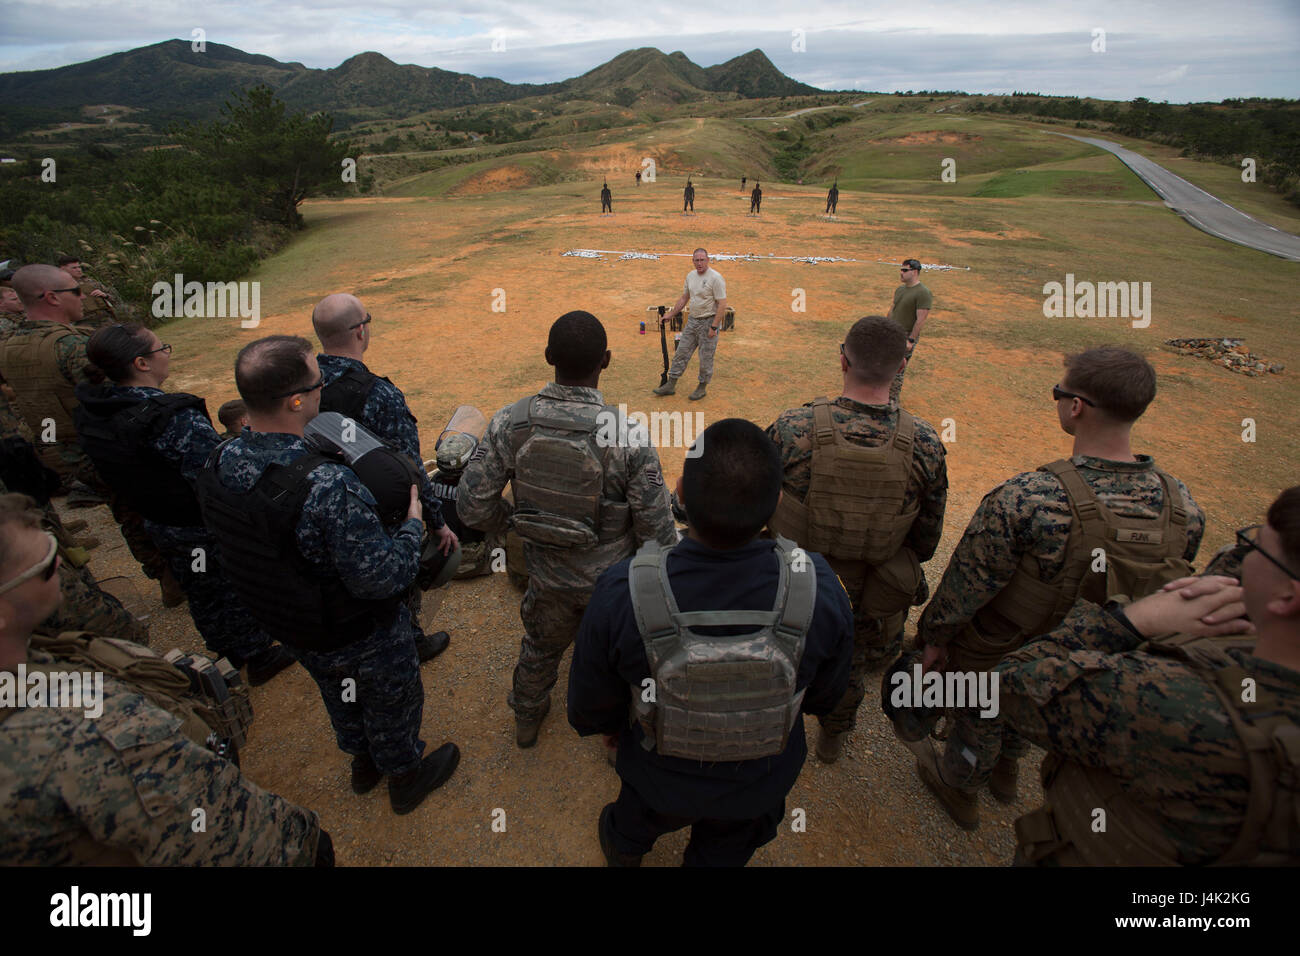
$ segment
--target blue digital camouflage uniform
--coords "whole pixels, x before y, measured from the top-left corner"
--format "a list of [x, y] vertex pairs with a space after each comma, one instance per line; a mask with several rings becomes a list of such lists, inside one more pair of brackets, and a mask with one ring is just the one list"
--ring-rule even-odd
[[[530, 580], [520, 609], [525, 632], [508, 702], [519, 719], [538, 719], [549, 705], [549, 694], [558, 677], [559, 662], [574, 639], [597, 578], [607, 568], [633, 554], [639, 545], [653, 538], [666, 548], [676, 544], [677, 536], [657, 451], [647, 443], [607, 448], [601, 500], [628, 504], [631, 526], [626, 536], [585, 549], [546, 548], [525, 540], [523, 544]], [[502, 491], [514, 476], [514, 452], [510, 436], [510, 409], [509, 405], [494, 416], [459, 483], [458, 516], [466, 524], [489, 533], [505, 533], [512, 506], [502, 498]], [[599, 389], [553, 384], [547, 383], [539, 394], [538, 413], [556, 417], [572, 413], [575, 405], [605, 404]]]
[[[185, 527], [160, 524], [146, 519], [144, 526], [186, 594], [191, 617], [205, 644], [215, 655], [227, 657], [236, 668], [271, 649], [272, 641], [235, 593], [220, 565], [218, 543], [204, 526]], [[186, 408], [178, 411], [151, 446], [179, 472], [192, 487], [213, 449], [221, 442], [208, 417], [199, 408]], [[134, 398], [142, 401], [167, 394], [154, 387], [109, 385], [105, 394], [106, 399]]]
[[[417, 420], [410, 410], [400, 389], [382, 377], [376, 376], [358, 422], [377, 436], [391, 443], [411, 459], [420, 475], [419, 496], [425, 510], [425, 517], [430, 533], [442, 528], [446, 523], [442, 515], [441, 505], [424, 470], [421, 454]], [[324, 387], [329, 387], [352, 367], [373, 375], [363, 362], [349, 357], [319, 354], [317, 358], [324, 382]], [[417, 641], [424, 636], [421, 621], [422, 591], [414, 586], [408, 595], [407, 604]]]
[[[932, 558], [942, 536], [948, 484], [945, 448], [932, 424], [915, 417], [913, 464], [903, 499], [903, 512], [920, 508], [904, 542], [923, 564]], [[854, 610], [854, 655], [849, 688], [841, 704], [820, 721], [828, 733], [842, 733], [853, 729], [858, 709], [866, 693], [866, 675], [872, 667], [899, 654], [906, 611], [885, 619], [869, 617], [861, 605], [864, 576], [855, 577], [837, 568]], [[783, 492], [805, 502], [811, 485], [814, 421], [812, 402], [801, 407], [787, 410], [765, 431], [781, 450]], [[840, 396], [830, 404], [832, 418], [846, 442], [866, 447], [878, 447], [892, 438], [898, 427], [899, 404], [871, 405]]]
[[[34, 707], [0, 712], [0, 865], [173, 865], [313, 865], [320, 831], [317, 815], [251, 783], [233, 764], [189, 740], [180, 730], [182, 721], [112, 677], [104, 677], [102, 715], [89, 720], [81, 708]], [[53, 662], [51, 655], [32, 650], [31, 661]], [[196, 832], [194, 810], [203, 810], [204, 829]]]
[[[1212, 863], [1231, 847], [1246, 817], [1251, 775], [1244, 747], [1213, 687], [1182, 660], [1141, 649], [1139, 637], [1096, 604], [1081, 599], [1058, 628], [1012, 653], [999, 666], [1001, 715], [1015, 730], [1059, 758], [1111, 772], [1128, 799], [1155, 818], [1184, 866]], [[1235, 647], [1226, 651], [1257, 684], [1257, 693], [1272, 692], [1278, 711], [1300, 724], [1300, 673]]]
[[[950, 666], [961, 669], [962, 633], [978, 611], [1009, 584], [1023, 556], [1030, 555], [1037, 563], [1039, 581], [1052, 581], [1064, 570], [1072, 516], [1066, 491], [1052, 473], [1036, 471], [1016, 475], [987, 494], [973, 515], [932, 598], [918, 622], [918, 644], [949, 646]], [[1000, 755], [1013, 760], [1024, 754], [1027, 744], [998, 719], [980, 719], [976, 708], [955, 711], [942, 764], [944, 783], [971, 790], [985, 783]], [[1122, 462], [1077, 455], [1070, 459], [1103, 505], [1119, 516], [1149, 519], [1159, 518], [1163, 502], [1163, 486], [1150, 456], [1137, 454], [1135, 462]], [[1187, 545], [1182, 555], [1190, 562], [1196, 557], [1204, 530], [1204, 515], [1182, 482], [1174, 478], [1187, 512]]]
[[[421, 747], [418, 738], [423, 706], [423, 691], [409, 613], [402, 604], [390, 622], [376, 627], [374, 634], [331, 652], [295, 651], [299, 659], [318, 684], [341, 751], [356, 756], [368, 753], [381, 773], [392, 776], [414, 770], [419, 764]], [[380, 600], [404, 592], [414, 582], [419, 566], [421, 522], [408, 518], [390, 535], [378, 519], [374, 496], [348, 467], [327, 461], [310, 472], [312, 487], [304, 503], [296, 531], [299, 553], [326, 578], [337, 577], [351, 594], [359, 598]], [[240, 493], [252, 489], [270, 464], [287, 465], [312, 451], [301, 437], [282, 433], [262, 433], [246, 430], [223, 450], [218, 473], [223, 486]]]

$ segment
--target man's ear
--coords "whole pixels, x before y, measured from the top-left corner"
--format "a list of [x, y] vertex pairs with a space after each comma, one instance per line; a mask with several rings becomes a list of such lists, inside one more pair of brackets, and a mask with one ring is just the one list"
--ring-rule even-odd
[[612, 350], [607, 349], [604, 354], [600, 368], [602, 371], [608, 368], [612, 357]]
[[551, 366], [555, 366], [555, 362], [552, 356], [551, 350], [548, 346], [545, 350], [544, 355], [546, 363]]
[[1300, 582], [1288, 579], [1287, 583], [1289, 587], [1284, 593], [1279, 594], [1267, 603], [1266, 608], [1270, 614], [1280, 618], [1291, 618], [1300, 617]]

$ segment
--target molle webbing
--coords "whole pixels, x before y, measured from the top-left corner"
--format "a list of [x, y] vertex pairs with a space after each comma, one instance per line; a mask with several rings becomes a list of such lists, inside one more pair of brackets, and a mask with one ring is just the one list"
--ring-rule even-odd
[[[806, 557], [803, 568], [791, 571], [791, 561], [798, 558], [793, 542], [778, 537], [774, 554], [780, 565], [776, 597], [772, 611], [730, 610], [680, 612], [666, 572], [669, 552], [648, 541], [633, 558], [629, 572], [629, 586], [635, 617], [643, 640], [654, 684], [654, 701], [643, 701], [643, 688], [632, 687], [633, 707], [646, 733], [644, 746], [663, 755], [709, 762], [747, 760], [773, 756], [784, 751], [791, 728], [800, 713], [803, 691], [796, 691], [798, 668], [816, 604], [816, 569]], [[695, 629], [721, 626], [753, 627], [757, 630], [732, 636], [709, 636]]]
[[919, 511], [919, 503], [907, 513], [902, 510], [913, 462], [914, 418], [900, 408], [897, 430], [889, 441], [879, 447], [864, 447], [848, 442], [835, 425], [829, 400], [822, 396], [813, 402], [814, 424], [810, 487], [804, 503], [784, 494], [769, 525], [772, 531], [791, 538], [805, 548], [843, 560], [882, 564], [899, 551]]

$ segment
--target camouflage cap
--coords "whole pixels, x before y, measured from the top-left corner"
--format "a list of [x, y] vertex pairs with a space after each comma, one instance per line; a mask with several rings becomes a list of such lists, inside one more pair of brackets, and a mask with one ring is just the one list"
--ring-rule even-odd
[[463, 433], [457, 433], [446, 437], [438, 447], [436, 453], [436, 459], [438, 468], [443, 471], [460, 471], [466, 467], [477, 446], [477, 441], [470, 435]]

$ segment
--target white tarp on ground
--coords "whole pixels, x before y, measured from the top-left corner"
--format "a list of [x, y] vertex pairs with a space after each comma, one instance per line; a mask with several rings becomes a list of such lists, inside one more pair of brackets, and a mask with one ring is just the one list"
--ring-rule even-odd
[[[747, 253], [741, 254], [722, 253], [710, 255], [712, 262], [758, 262], [766, 260], [799, 262], [810, 264], [843, 262], [847, 263], [872, 261], [834, 256], [803, 255], [799, 256], [784, 256]], [[691, 253], [644, 252], [628, 250], [572, 249], [561, 253], [561, 257], [572, 257], [605, 261], [605, 256], [616, 256], [618, 261], [631, 260], [648, 260], [655, 261], [667, 257], [693, 258]], [[970, 267], [936, 263], [922, 263], [922, 271], [970, 271]], [[896, 266], [899, 260], [878, 259], [873, 261]]]

